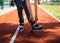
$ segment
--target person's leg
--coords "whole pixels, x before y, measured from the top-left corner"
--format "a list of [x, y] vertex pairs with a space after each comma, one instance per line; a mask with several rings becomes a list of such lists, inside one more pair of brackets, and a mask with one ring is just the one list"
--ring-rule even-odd
[[41, 31], [42, 30], [42, 26], [37, 24], [38, 19], [37, 12], [37, 8], [38, 0], [34, 0], [34, 4], [35, 10], [35, 23], [32, 27], [34, 32], [35, 31]]
[[34, 20], [33, 22], [30, 18], [30, 14], [29, 11], [27, 7], [27, 4], [25, 3], [23, 3], [23, 7], [27, 16], [29, 23], [31, 23], [32, 27], [32, 30], [38, 30], [42, 28], [42, 27], [36, 24]]
[[23, 30], [24, 20], [22, 13], [23, 8], [22, 7], [21, 2], [20, 4], [20, 0], [14, 0], [15, 4], [16, 3], [18, 14], [20, 24], [19, 27], [20, 25], [20, 30]]
[[25, 0], [22, 4], [26, 14], [27, 18], [29, 22], [29, 24], [30, 22], [32, 26], [35, 22], [30, 19], [30, 13], [27, 6], [26, 2]]
[[[32, 30], [34, 31], [38, 31], [36, 30], [41, 31], [42, 30], [42, 26], [41, 26], [36, 23], [38, 19], [37, 12], [37, 8], [38, 0], [33, 0], [35, 1], [34, 5], [35, 9], [35, 20], [31, 19], [32, 23], [31, 21], [32, 26]], [[31, 7], [29, 3], [30, 1], [27, 2], [26, 0], [28, 6], [30, 10], [30, 14], [32, 17], [31, 11]], [[26, 9], [26, 8], [25, 7], [25, 9]], [[26, 15], [27, 15], [27, 14], [26, 13]]]
[[18, 13], [20, 25], [22, 23], [24, 23], [24, 19], [22, 13], [23, 8], [22, 7], [20, 1], [21, 0], [14, 0], [16, 4]]
[[37, 9], [38, 0], [34, 0], [34, 4], [35, 14], [35, 22], [39, 21], [38, 20], [38, 16], [37, 13], [38, 7]]

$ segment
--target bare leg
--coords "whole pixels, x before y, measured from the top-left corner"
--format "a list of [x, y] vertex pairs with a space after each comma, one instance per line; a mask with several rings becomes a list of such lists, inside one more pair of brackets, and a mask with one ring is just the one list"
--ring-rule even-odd
[[35, 10], [35, 21], [36, 23], [38, 19], [37, 12], [37, 8], [38, 0], [34, 0], [34, 4]]
[[30, 0], [25, 0], [27, 1], [27, 5], [30, 13], [30, 17], [32, 20], [33, 21], [37, 22], [38, 18], [37, 13], [37, 8], [38, 0], [34, 0], [34, 4], [35, 10], [35, 18], [33, 18], [31, 7]]
[[35, 10], [35, 19], [33, 19], [31, 7], [30, 2], [30, 0], [25, 0], [27, 1], [27, 5], [29, 10], [31, 19], [34, 23], [33, 23], [31, 32], [36, 31], [41, 31], [42, 30], [42, 26], [41, 26], [37, 24], [36, 23], [38, 19], [37, 12], [37, 8], [38, 0], [34, 0], [34, 4]]

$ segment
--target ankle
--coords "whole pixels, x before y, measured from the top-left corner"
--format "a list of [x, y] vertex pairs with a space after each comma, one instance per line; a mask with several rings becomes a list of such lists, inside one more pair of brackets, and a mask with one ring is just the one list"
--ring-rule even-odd
[[22, 26], [24, 26], [24, 23], [19, 24]]
[[31, 25], [32, 27], [35, 23], [36, 25], [35, 21], [31, 21]]

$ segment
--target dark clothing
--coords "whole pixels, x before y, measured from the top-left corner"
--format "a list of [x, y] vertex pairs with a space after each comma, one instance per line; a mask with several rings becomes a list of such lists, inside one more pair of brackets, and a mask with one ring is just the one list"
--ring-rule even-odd
[[32, 21], [30, 19], [30, 15], [29, 11], [27, 7], [26, 0], [23, 1], [19, 0], [14, 0], [14, 2], [15, 2], [17, 7], [18, 13], [20, 24], [24, 23], [24, 19], [22, 13], [23, 8], [24, 9], [29, 22], [32, 23]]
[[20, 25], [19, 24], [20, 31], [23, 31], [24, 27], [23, 29], [24, 21], [23, 15], [22, 12], [23, 8], [24, 9], [28, 20], [29, 22], [30, 24], [31, 22], [32, 27], [32, 31], [38, 30], [42, 30], [41, 26], [40, 26], [36, 24], [35, 24], [34, 20], [32, 23], [32, 20], [30, 18], [30, 13], [27, 7], [26, 0], [23, 1], [23, 2], [20, 0], [14, 0], [14, 1], [16, 4], [18, 13]]

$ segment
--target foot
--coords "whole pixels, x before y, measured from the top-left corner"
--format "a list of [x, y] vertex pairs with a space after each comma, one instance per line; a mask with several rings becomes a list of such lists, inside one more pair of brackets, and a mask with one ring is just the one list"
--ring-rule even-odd
[[33, 33], [35, 31], [42, 31], [42, 26], [38, 25], [39, 24], [34, 24], [32, 27], [32, 29]]
[[20, 28], [20, 32], [21, 32], [25, 29], [23, 27], [25, 26], [22, 25], [17, 26]]

